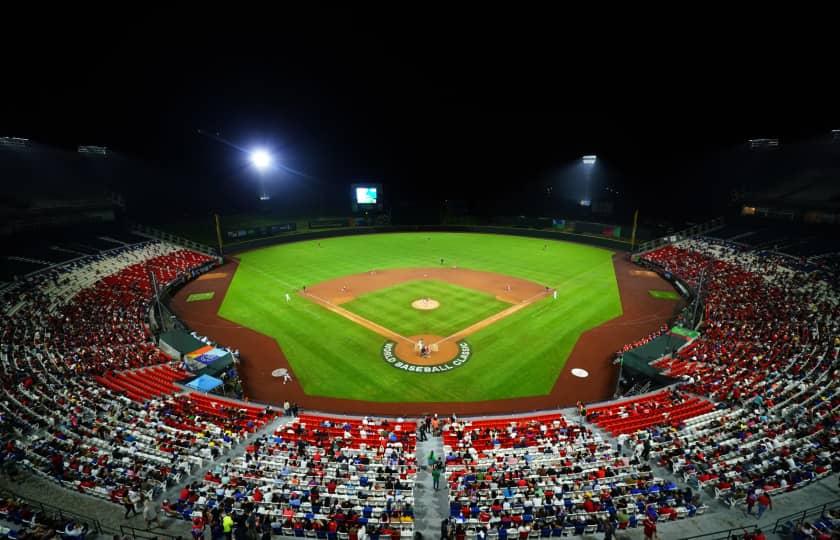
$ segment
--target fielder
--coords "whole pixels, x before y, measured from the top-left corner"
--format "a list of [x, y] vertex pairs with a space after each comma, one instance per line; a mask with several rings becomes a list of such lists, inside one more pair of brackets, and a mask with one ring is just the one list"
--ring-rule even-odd
[[287, 303], [291, 301], [291, 297], [289, 293], [285, 293], [285, 299]]

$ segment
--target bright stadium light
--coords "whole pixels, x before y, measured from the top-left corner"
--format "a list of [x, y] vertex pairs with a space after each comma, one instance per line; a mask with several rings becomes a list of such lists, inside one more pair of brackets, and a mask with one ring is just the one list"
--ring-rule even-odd
[[270, 153], [264, 149], [257, 149], [252, 151], [250, 155], [250, 160], [256, 169], [260, 171], [264, 171], [268, 169], [272, 165], [273, 159]]
[[582, 158], [583, 164], [588, 165], [593, 165], [595, 164], [597, 160], [597, 156], [595, 155], [584, 155]]

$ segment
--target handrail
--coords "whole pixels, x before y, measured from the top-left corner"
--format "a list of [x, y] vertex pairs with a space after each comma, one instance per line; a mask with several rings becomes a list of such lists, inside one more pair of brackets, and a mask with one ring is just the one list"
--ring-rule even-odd
[[[778, 533], [782, 524], [797, 518], [796, 524], [801, 523], [806, 517], [816, 515], [821, 515], [826, 511], [840, 506], [840, 498], [823, 504], [811, 507], [806, 509], [777, 519], [771, 533]], [[756, 527], [755, 525], [747, 525], [743, 526], [682, 538], [682, 540], [693, 540], [697, 539], [714, 540], [725, 540], [735, 538], [733, 534], [744, 532], [748, 532]]]
[[34, 509], [40, 510], [41, 513], [47, 514], [53, 516], [58, 516], [59, 520], [64, 520], [67, 518], [71, 518], [80, 522], [88, 526], [89, 533], [101, 534], [102, 530], [102, 525], [99, 519], [91, 517], [85, 514], [68, 510], [21, 495], [4, 488], [0, 488], [0, 492], [9, 497], [23, 502]]
[[826, 510], [830, 510], [836, 508], [840, 508], [840, 498], [820, 505], [817, 505], [777, 519], [772, 530], [773, 533], [776, 533], [782, 524], [795, 519], [797, 525], [802, 523], [807, 517], [817, 515], [822, 516]]
[[149, 540], [163, 539], [164, 540], [178, 540], [184, 537], [177, 535], [173, 535], [162, 533], [149, 529], [142, 529], [120, 524], [119, 529], [122, 537], [129, 537], [134, 539]]
[[688, 537], [682, 537], [681, 540], [693, 540], [702, 538], [708, 540], [726, 540], [738, 538], [743, 538], [743, 534], [746, 534], [757, 527], [754, 525], [744, 525], [746, 526], [737, 527], [729, 529], [716, 531]]
[[641, 244], [636, 248], [635, 253], [641, 253], [647, 251], [682, 240], [703, 234], [715, 230], [724, 226], [725, 222], [723, 217], [718, 217], [707, 222], [696, 225], [669, 235], [645, 242]]

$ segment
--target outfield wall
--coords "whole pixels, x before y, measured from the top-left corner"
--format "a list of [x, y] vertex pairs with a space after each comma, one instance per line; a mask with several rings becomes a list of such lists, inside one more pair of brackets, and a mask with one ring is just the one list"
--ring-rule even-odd
[[334, 237], [367, 234], [416, 232], [445, 232], [498, 234], [566, 241], [591, 245], [620, 252], [629, 252], [630, 244], [624, 241], [597, 236], [569, 233], [550, 230], [528, 229], [509, 227], [443, 225], [427, 225], [425, 226], [396, 226], [360, 227], [325, 230], [321, 231], [256, 239], [224, 246], [224, 255], [233, 255], [243, 252], [272, 245]]

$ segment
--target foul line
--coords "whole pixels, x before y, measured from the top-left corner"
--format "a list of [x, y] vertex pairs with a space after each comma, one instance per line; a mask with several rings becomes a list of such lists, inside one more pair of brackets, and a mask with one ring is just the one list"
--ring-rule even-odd
[[[311, 299], [331, 311], [344, 317], [385, 337], [394, 341], [404, 341], [413, 345], [413, 341], [406, 337], [337, 305], [319, 296], [306, 292], [300, 291], [300, 295]], [[477, 322], [457, 332], [438, 341], [433, 345], [439, 345], [447, 341], [460, 339], [469, 335], [517, 312], [532, 304], [541, 298], [548, 296], [551, 291], [537, 293], [537, 294], [487, 318]]]
[[548, 296], [549, 291], [537, 293], [537, 294], [487, 318], [477, 322], [457, 332], [438, 341], [433, 345], [438, 345], [450, 340], [459, 340], [500, 320], [507, 317], [520, 310], [530, 305], [539, 299]]
[[328, 309], [344, 317], [385, 337], [394, 341], [404, 341], [413, 345], [414, 341], [374, 322], [369, 320], [316, 295], [309, 293], [300, 292], [301, 295], [309, 298]]

